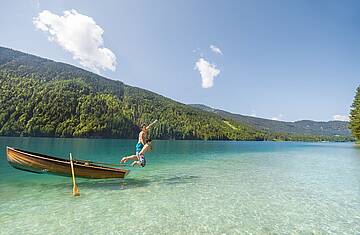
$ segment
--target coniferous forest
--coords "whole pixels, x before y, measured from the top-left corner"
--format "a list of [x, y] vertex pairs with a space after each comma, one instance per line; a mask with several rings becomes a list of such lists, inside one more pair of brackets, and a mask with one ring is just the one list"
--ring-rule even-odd
[[[9, 49], [0, 47], [0, 135], [13, 136], [81, 137], [93, 138], [136, 138], [141, 124], [150, 122], [157, 119], [158, 123], [152, 128], [150, 133], [152, 138], [161, 139], [192, 139], [215, 140], [290, 140], [319, 141], [324, 140], [345, 141], [352, 139], [347, 136], [327, 136], [294, 134], [271, 132], [259, 129], [230, 118], [225, 118], [219, 115], [177, 102], [149, 91], [126, 85], [119, 81], [111, 80], [79, 68], [67, 64], [56, 62]], [[353, 106], [351, 127], [355, 136], [359, 138], [359, 88]]]

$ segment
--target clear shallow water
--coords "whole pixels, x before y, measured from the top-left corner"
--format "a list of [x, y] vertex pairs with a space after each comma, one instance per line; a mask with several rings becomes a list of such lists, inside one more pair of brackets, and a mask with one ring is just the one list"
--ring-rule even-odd
[[360, 150], [351, 143], [228, 142], [182, 141], [154, 141], [154, 152], [147, 156], [148, 165], [144, 168], [135, 168], [123, 183], [118, 180], [95, 180], [77, 179], [81, 195], [78, 199], [72, 196], [72, 186], [70, 178], [47, 175], [39, 175], [15, 170], [7, 164], [5, 156], [5, 146], [7, 145], [66, 158], [70, 151], [76, 158], [115, 163], [124, 155], [133, 153], [135, 140], [54, 139], [46, 138], [14, 138], [0, 137], [0, 234], [68, 234], [72, 233], [87, 234], [240, 234], [360, 234]]

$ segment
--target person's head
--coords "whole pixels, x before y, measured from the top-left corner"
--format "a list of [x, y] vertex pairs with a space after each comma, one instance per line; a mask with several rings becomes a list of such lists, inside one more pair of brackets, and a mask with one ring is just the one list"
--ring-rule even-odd
[[147, 131], [146, 127], [148, 126], [144, 123], [144, 124], [141, 125], [141, 130], [143, 131]]
[[151, 146], [152, 140], [150, 138], [146, 140], [146, 144], [151, 148], [148, 150], [152, 150], [152, 144]]

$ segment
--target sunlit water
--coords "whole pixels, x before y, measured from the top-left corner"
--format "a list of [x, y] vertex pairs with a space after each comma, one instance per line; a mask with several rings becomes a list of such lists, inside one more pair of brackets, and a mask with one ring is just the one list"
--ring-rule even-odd
[[5, 160], [5, 145], [66, 158], [70, 152], [77, 158], [113, 163], [117, 163], [121, 156], [133, 153], [135, 141], [129, 140], [22, 138], [12, 138], [0, 137], [1, 156], [0, 161], [0, 234], [252, 234], [360, 234], [360, 149], [354, 147], [354, 143], [308, 143], [177, 141], [154, 141], [154, 151], [147, 156], [148, 165], [144, 168], [134, 168], [123, 183], [119, 180], [97, 180], [77, 179], [81, 195], [78, 199], [72, 196], [72, 184], [70, 178], [47, 175], [39, 175], [12, 169]]

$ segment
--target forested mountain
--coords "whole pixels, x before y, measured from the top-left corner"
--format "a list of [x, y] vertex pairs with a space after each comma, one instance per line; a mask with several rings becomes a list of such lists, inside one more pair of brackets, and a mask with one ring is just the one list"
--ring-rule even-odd
[[353, 136], [358, 140], [360, 140], [360, 85], [357, 89], [355, 97], [352, 105], [352, 109], [350, 115], [350, 126]]
[[156, 119], [160, 120], [152, 129], [150, 134], [153, 138], [164, 139], [244, 140], [348, 140], [342, 137], [298, 135], [292, 135], [281, 133], [271, 133], [265, 129], [259, 129], [231, 117], [220, 116], [216, 113], [212, 113], [183, 104], [146, 90], [126, 85], [119, 81], [111, 80], [79, 68], [66, 64], [53, 61], [6, 48], [0, 47], [0, 135], [15, 136], [43, 136], [68, 137], [136, 138], [141, 123], [148, 123]]
[[232, 120], [226, 121], [216, 115], [201, 111], [146, 90], [125, 85], [119, 81], [111, 80], [76, 67], [27, 54], [5, 48], [0, 48], [0, 135], [17, 136], [47, 136], [70, 137], [96, 137], [135, 138], [139, 130], [138, 126], [143, 122], [148, 123], [155, 119], [160, 120], [151, 131], [152, 138], [173, 139], [203, 139], [260, 140], [269, 138], [265, 133]]
[[285, 133], [299, 135], [311, 135], [332, 136], [337, 135], [349, 137], [352, 135], [349, 129], [349, 122], [339, 121], [317, 122], [316, 121], [304, 120], [292, 122], [288, 122], [272, 120], [261, 118], [236, 114], [217, 109], [212, 108], [204, 105], [198, 104], [192, 104], [191, 106], [198, 108], [202, 110], [210, 112], [215, 113], [224, 118], [232, 119], [239, 122], [246, 124], [260, 130], [268, 131], [272, 133]]

